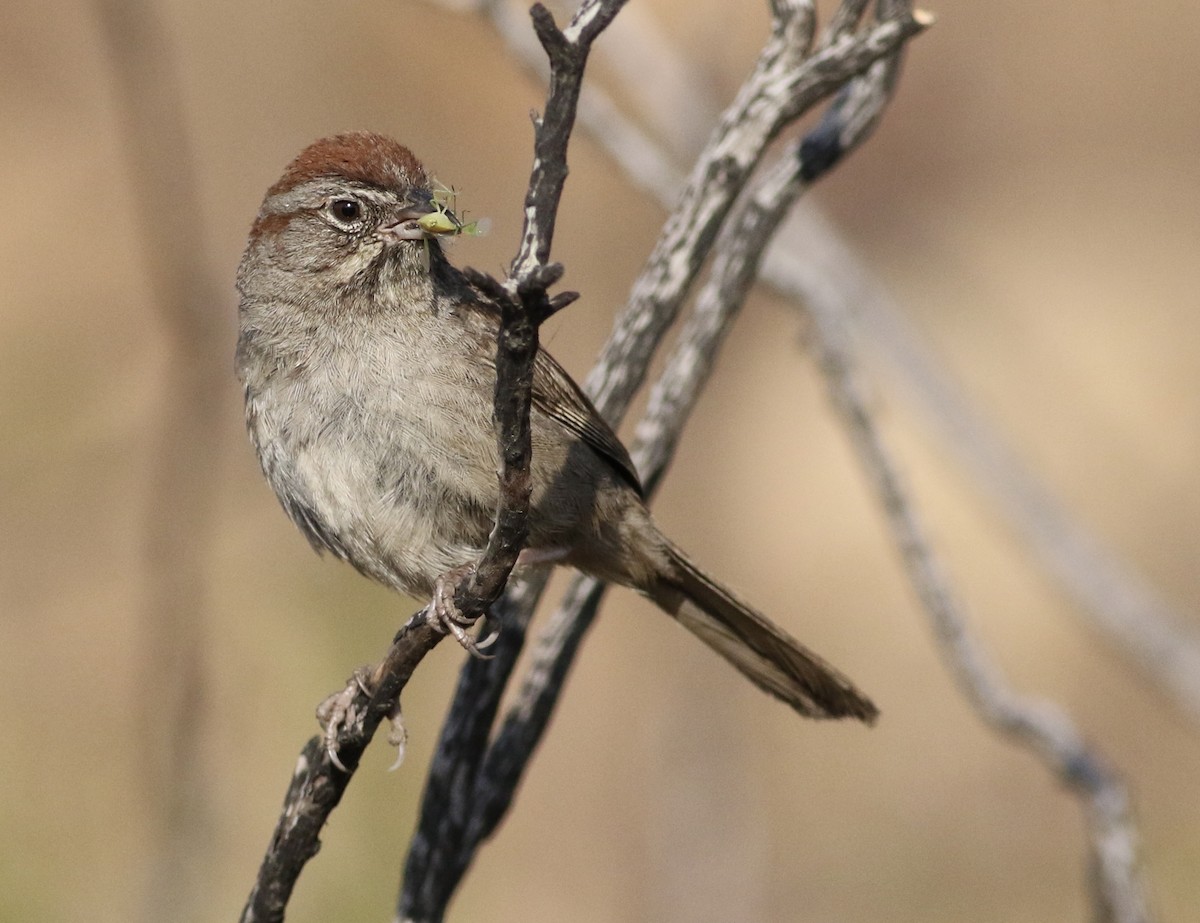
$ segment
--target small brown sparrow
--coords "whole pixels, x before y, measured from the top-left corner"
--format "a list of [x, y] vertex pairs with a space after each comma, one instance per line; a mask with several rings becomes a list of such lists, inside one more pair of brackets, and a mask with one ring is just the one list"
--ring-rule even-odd
[[[478, 297], [444, 255], [437, 237], [447, 222], [420, 219], [445, 213], [421, 164], [406, 147], [374, 133], [352, 133], [320, 140], [303, 151], [265, 195], [238, 271], [240, 318], [236, 365], [244, 389], [247, 426], [267, 479], [290, 517], [318, 551], [329, 551], [366, 575], [409, 596], [428, 597], [445, 575], [476, 560], [487, 540], [498, 501], [497, 454], [492, 420], [497, 311]], [[638, 477], [626, 449], [572, 379], [547, 352], [536, 359], [532, 398], [532, 500], [525, 560], [568, 563], [584, 573], [640, 591], [765, 690], [808, 717], [874, 719], [878, 710], [850, 681], [699, 569], [659, 531], [643, 502]]]

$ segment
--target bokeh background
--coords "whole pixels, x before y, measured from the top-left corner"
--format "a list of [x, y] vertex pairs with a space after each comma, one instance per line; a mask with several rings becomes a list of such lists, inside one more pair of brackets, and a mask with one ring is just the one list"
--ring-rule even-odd
[[[527, 115], [543, 92], [482, 21], [417, 2], [177, 2], [155, 6], [173, 51], [196, 189], [165, 217], [144, 193], [101, 16], [89, 3], [9, 0], [0, 12], [0, 162], [8, 191], [0, 233], [0, 598], [0, 920], [233, 920], [251, 884], [315, 703], [382, 648], [414, 605], [311, 553], [265, 486], [244, 435], [232, 366], [235, 266], [261, 194], [303, 144], [334, 131], [366, 126], [404, 139], [493, 231], [456, 245], [457, 260], [499, 272], [514, 249], [531, 144]], [[731, 340], [655, 509], [672, 537], [862, 683], [885, 712], [876, 729], [803, 723], [759, 694], [631, 593], [612, 593], [511, 816], [470, 874], [451, 917], [497, 921], [774, 920], [1084, 920], [1082, 823], [1078, 806], [1031, 757], [987, 733], [951, 685], [802, 341], [803, 321], [792, 305], [757, 294]], [[942, 3], [937, 26], [912, 45], [897, 99], [876, 136], [815, 193], [979, 407], [1071, 511], [1185, 613], [1200, 612], [1200, 311], [1199, 9], [1193, 4]], [[1195, 920], [1200, 902], [1200, 732], [1082, 622], [883, 366], [876, 369], [876, 403], [979, 633], [1019, 689], [1060, 702], [1125, 776], [1134, 796], [1153, 902], [1164, 920]], [[406, 695], [409, 761], [391, 775], [384, 746], [369, 755], [298, 887], [289, 920], [388, 919], [431, 748], [463, 654], [447, 643], [424, 664]], [[583, 376], [664, 216], [588, 138], [578, 135], [555, 248], [582, 300], [546, 332], [550, 350]], [[636, 6], [669, 35], [714, 100], [730, 99], [766, 32], [765, 4], [639, 0]], [[197, 285], [216, 280], [210, 307], [224, 335], [200, 342], [199, 374], [179, 377], [179, 350], [198, 345], [154, 303], [151, 273], [157, 233], [180, 219], [193, 231]], [[193, 488], [164, 501], [163, 471], [191, 472]], [[192, 742], [175, 771], [163, 759], [180, 731]]]

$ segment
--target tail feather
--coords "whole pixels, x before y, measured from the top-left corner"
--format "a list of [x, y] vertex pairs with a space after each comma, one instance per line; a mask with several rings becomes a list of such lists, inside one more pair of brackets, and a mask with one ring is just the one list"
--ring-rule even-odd
[[855, 718], [872, 724], [879, 711], [845, 676], [699, 570], [678, 548], [670, 547], [673, 574], [662, 576], [652, 591], [655, 602], [762, 689], [787, 703], [799, 713], [812, 718]]

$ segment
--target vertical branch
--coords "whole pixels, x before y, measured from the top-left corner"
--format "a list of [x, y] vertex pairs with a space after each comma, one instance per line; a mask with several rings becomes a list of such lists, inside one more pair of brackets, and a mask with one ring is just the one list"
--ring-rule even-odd
[[227, 369], [219, 360], [231, 300], [203, 263], [200, 227], [200, 208], [174, 58], [158, 9], [143, 0], [100, 0], [95, 7], [116, 81], [123, 143], [131, 187], [135, 189], [141, 226], [143, 263], [165, 340], [164, 380], [156, 419], [152, 420], [154, 465], [147, 492], [143, 542], [145, 566], [140, 637], [143, 641], [139, 707], [145, 748], [139, 762], [156, 831], [149, 890], [142, 910], [146, 920], [199, 916], [204, 897], [204, 858], [212, 822], [201, 736], [208, 697], [205, 644], [208, 601], [203, 563], [212, 539], [220, 438], [220, 403], [213, 398], [225, 388]]
[[[497, 355], [496, 401], [498, 420], [502, 405], [519, 401], [523, 406], [524, 432], [500, 433], [500, 448], [505, 463], [523, 458], [523, 465], [505, 465], [502, 481], [519, 470], [527, 510], [529, 490], [529, 447], [528, 412], [533, 363], [538, 347], [537, 326], [576, 297], [572, 292], [549, 299], [545, 290], [561, 276], [561, 266], [548, 263], [557, 210], [568, 172], [566, 155], [590, 46], [613, 19], [627, 0], [585, 0], [565, 30], [560, 30], [545, 7], [536, 3], [531, 12], [534, 28], [550, 62], [551, 78], [544, 115], [535, 119], [535, 155], [525, 202], [525, 218], [519, 251], [503, 284], [478, 271], [466, 270], [465, 275], [477, 289], [500, 307], [504, 320]], [[479, 758], [499, 698], [468, 700], [465, 710], [452, 707], [428, 781], [421, 820], [411, 842], [398, 903], [399, 917], [405, 920], [440, 921], [464, 870], [458, 847], [464, 833], [460, 811], [444, 810], [443, 794], [461, 794]], [[466, 666], [456, 703], [464, 701], [463, 693], [481, 673], [492, 680], [493, 688], [502, 688], [522, 643], [524, 618], [517, 617], [494, 665], [474, 664]], [[455, 597], [461, 609], [464, 596], [484, 574], [481, 566]], [[506, 369], [505, 351], [521, 361], [519, 377]], [[509, 596], [506, 612], [520, 605], [521, 592]], [[503, 522], [499, 513], [489, 551]], [[506, 579], [516, 559], [515, 552], [507, 562]], [[504, 586], [502, 581], [495, 587], [497, 597]]]
[[628, 0], [584, 0], [565, 30], [559, 31], [550, 12], [539, 2], [530, 11], [534, 29], [550, 63], [550, 84], [545, 115], [535, 119], [535, 158], [525, 202], [525, 217], [520, 248], [510, 268], [510, 284], [514, 284], [537, 266], [548, 263], [558, 206], [568, 172], [565, 151], [574, 126], [580, 90], [591, 44], [616, 16]]

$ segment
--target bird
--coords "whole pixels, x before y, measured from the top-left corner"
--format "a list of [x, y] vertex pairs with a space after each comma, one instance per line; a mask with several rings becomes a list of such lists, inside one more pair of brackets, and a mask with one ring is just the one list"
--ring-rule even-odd
[[[425, 167], [407, 147], [378, 133], [351, 132], [317, 140], [296, 156], [264, 196], [236, 274], [240, 297], [236, 368], [244, 393], [246, 426], [266, 479], [290, 518], [316, 549], [346, 561], [366, 576], [409, 597], [427, 597], [479, 556], [488, 538], [498, 500], [498, 454], [492, 422], [498, 311], [447, 258], [440, 238], [457, 228]], [[875, 720], [878, 708], [848, 678], [699, 567], [660, 530], [647, 508], [637, 472], [625, 446], [568, 373], [542, 348], [534, 361], [530, 417], [532, 493], [523, 563], [560, 564], [643, 594], [763, 690], [806, 717]]]

